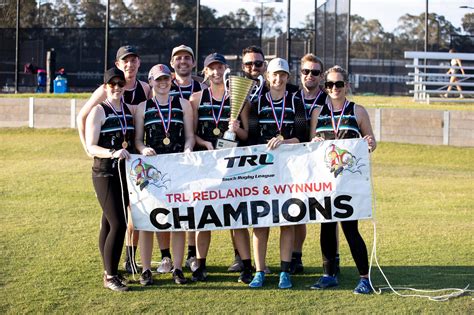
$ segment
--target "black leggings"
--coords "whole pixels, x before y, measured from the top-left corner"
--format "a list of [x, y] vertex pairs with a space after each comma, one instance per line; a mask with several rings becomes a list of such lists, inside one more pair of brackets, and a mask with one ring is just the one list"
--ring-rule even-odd
[[126, 189], [126, 183], [123, 178], [125, 202], [125, 210], [123, 207], [122, 192], [119, 175], [105, 177], [92, 177], [93, 183], [96, 193], [98, 199], [103, 211], [99, 239], [99, 248], [102, 258], [104, 268], [108, 275], [117, 275], [118, 267], [123, 246], [127, 226], [126, 221], [126, 208], [128, 204], [128, 193]]
[[[343, 231], [350, 248], [352, 256], [358, 269], [360, 275], [364, 275], [368, 274], [368, 258], [367, 249], [364, 241], [358, 230], [358, 221], [343, 221], [341, 224]], [[337, 247], [336, 230], [337, 222], [333, 222], [329, 223], [321, 223], [320, 240], [320, 244], [323, 257], [323, 269], [324, 273], [333, 276], [336, 271], [336, 257]]]

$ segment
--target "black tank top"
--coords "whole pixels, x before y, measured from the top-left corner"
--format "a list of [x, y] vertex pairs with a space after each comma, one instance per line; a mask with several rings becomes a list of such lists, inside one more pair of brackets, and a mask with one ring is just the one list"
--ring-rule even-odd
[[198, 112], [198, 120], [197, 135], [204, 140], [212, 143], [215, 148], [217, 139], [222, 138], [224, 132], [228, 130], [228, 124], [230, 116], [230, 99], [226, 97], [222, 108], [222, 112], [217, 127], [220, 131], [219, 135], [214, 135], [214, 129], [216, 128], [216, 124], [214, 120], [214, 116], [216, 120], [219, 115], [220, 107], [222, 100], [213, 99], [211, 104], [210, 88], [208, 88], [203, 90]]
[[[355, 107], [355, 102], [350, 102], [344, 110], [343, 116], [341, 120], [337, 136], [334, 133], [333, 125], [332, 124], [331, 111], [327, 103], [323, 106], [319, 115], [316, 127], [316, 136], [320, 137], [326, 140], [342, 139], [359, 138], [361, 137], [361, 131], [357, 122], [354, 109]], [[333, 112], [334, 116], [334, 122], [336, 125], [342, 115], [341, 111]]]
[[[172, 97], [171, 106], [171, 119], [168, 131], [168, 138], [170, 142], [167, 146], [163, 141], [166, 137], [165, 130], [161, 116], [153, 99], [148, 100], [146, 103], [144, 119], [144, 143], [154, 149], [157, 154], [175, 153], [184, 151], [185, 138], [184, 125], [184, 117], [182, 107], [180, 102], [180, 98], [175, 96], [176, 97]], [[160, 105], [160, 109], [165, 121], [165, 126], [167, 126], [168, 120], [170, 117], [168, 104]]]
[[183, 86], [185, 85], [179, 85], [176, 80], [177, 79], [173, 79], [170, 91], [170, 96], [178, 96], [187, 100], [189, 100], [189, 99], [192, 94], [193, 93], [198, 92], [202, 90], [201, 84], [197, 81], [193, 79], [192, 78], [192, 83], [189, 85]]
[[[124, 108], [126, 119], [127, 130], [125, 136], [123, 134], [121, 124], [124, 125], [123, 116], [121, 111], [116, 114], [114, 112], [108, 105], [101, 103], [100, 105], [103, 109], [106, 117], [103, 125], [102, 125], [98, 142], [98, 146], [105, 148], [118, 150], [122, 149], [122, 144], [125, 140], [127, 143], [127, 149], [130, 153], [134, 153], [134, 141], [135, 135], [133, 121], [133, 117], [128, 107], [125, 104]], [[99, 176], [107, 176], [112, 174], [116, 169], [117, 163], [117, 159], [103, 158], [94, 157], [93, 172]]]
[[[257, 106], [257, 113], [259, 130], [257, 136], [257, 144], [265, 144], [272, 138], [280, 134], [286, 139], [296, 137], [295, 128], [295, 115], [298, 107], [303, 111], [303, 105], [301, 100], [295, 98], [293, 94], [286, 92], [284, 99], [285, 99], [285, 106], [283, 120], [282, 119], [283, 103], [283, 99], [273, 101], [274, 111], [273, 110], [270, 101], [271, 97], [269, 92], [260, 97]], [[282, 120], [282, 126], [279, 132], [275, 118], [275, 114], [279, 124]]]
[[134, 89], [132, 90], [125, 90], [123, 97], [124, 102], [129, 105], [137, 105], [146, 100], [147, 100], [147, 95], [145, 95], [145, 92], [141, 83], [139, 80], [136, 80], [136, 85]]
[[308, 99], [309, 98], [304, 98], [304, 94], [302, 90], [299, 90], [295, 95], [296, 98], [302, 99], [304, 104], [305, 110], [305, 116], [308, 121], [312, 120], [311, 119], [311, 115], [313, 110], [320, 107], [325, 104], [326, 99], [327, 95], [324, 91], [321, 90], [317, 95], [316, 98]]

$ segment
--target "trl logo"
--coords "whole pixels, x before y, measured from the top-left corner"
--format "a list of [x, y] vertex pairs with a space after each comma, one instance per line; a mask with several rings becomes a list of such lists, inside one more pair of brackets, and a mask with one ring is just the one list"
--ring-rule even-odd
[[228, 161], [227, 164], [226, 168], [231, 168], [235, 167], [235, 163], [238, 159], [238, 165], [237, 163], [236, 167], [243, 167], [247, 164], [250, 166], [254, 166], [261, 165], [261, 166], [274, 164], [273, 163], [273, 155], [269, 154], [263, 154], [259, 155], [246, 155], [231, 157], [223, 158]]
[[230, 174], [225, 177], [239, 176], [240, 175], [254, 172], [269, 165], [274, 164], [274, 156], [268, 152], [263, 154], [247, 155], [227, 157], [223, 159], [227, 161], [226, 168], [229, 169], [238, 169], [243, 168], [241, 172], [234, 174]]

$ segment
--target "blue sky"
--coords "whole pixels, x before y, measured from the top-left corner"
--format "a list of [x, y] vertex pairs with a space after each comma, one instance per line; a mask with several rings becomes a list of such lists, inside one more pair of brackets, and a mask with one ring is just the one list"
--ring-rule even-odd
[[[407, 13], [417, 15], [425, 11], [425, 0], [351, 0], [351, 14], [357, 14], [367, 19], [378, 19], [383, 26], [385, 31], [393, 31], [398, 25], [397, 21], [399, 17]], [[429, 13], [435, 12], [439, 15], [444, 15], [455, 27], [460, 27], [462, 17], [467, 13], [474, 13], [474, 9], [462, 9], [458, 7], [465, 5], [474, 7], [474, 0], [429, 0]], [[245, 8], [249, 13], [253, 13], [256, 6], [260, 6], [260, 4], [243, 0], [201, 0], [201, 4], [216, 9], [220, 16], [231, 11], [235, 11], [239, 8]], [[314, 1], [310, 0], [291, 0], [291, 27], [299, 27], [304, 20], [304, 17], [310, 12], [314, 12]], [[264, 6], [274, 6], [283, 10], [286, 12], [287, 6], [287, 0], [282, 3], [269, 3]], [[324, 0], [318, 0], [318, 6], [324, 3]]]

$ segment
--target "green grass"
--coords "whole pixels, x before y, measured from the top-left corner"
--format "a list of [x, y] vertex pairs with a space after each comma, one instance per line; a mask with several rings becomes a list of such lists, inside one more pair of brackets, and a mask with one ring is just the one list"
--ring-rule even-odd
[[[356, 296], [351, 293], [357, 281], [357, 272], [346, 242], [341, 234], [342, 270], [339, 289], [317, 292], [307, 289], [321, 273], [321, 262], [318, 237], [319, 224], [309, 226], [303, 257], [306, 273], [293, 277], [294, 289], [286, 291], [277, 290], [277, 274], [269, 276], [265, 287], [260, 290], [251, 290], [236, 282], [238, 275], [225, 272], [233, 254], [227, 231], [214, 233], [209, 254], [210, 280], [206, 283], [192, 284], [179, 287], [172, 282], [170, 275], [155, 276], [156, 285], [144, 288], [133, 283], [131, 292], [115, 293], [102, 288], [101, 275], [102, 270], [97, 244], [101, 211], [93, 191], [90, 172], [91, 162], [84, 154], [75, 130], [62, 130], [0, 129], [1, 159], [0, 195], [1, 199], [0, 216], [1, 243], [0, 313], [130, 313], [134, 312], [201, 313], [270, 313], [281, 312], [304, 313], [473, 313], [472, 297], [466, 296], [441, 303], [412, 298], [402, 298], [387, 292], [380, 295]], [[373, 177], [377, 203], [376, 215], [379, 261], [393, 285], [413, 287], [423, 289], [474, 286], [474, 243], [472, 235], [474, 228], [473, 203], [474, 148], [462, 148], [381, 143], [373, 156]], [[268, 262], [272, 270], [277, 271], [279, 267], [278, 248], [278, 229], [271, 229]], [[369, 249], [373, 242], [372, 221], [362, 221], [359, 226]], [[374, 272], [374, 282], [376, 286], [384, 285], [378, 272]], [[159, 260], [159, 252], [155, 250], [154, 260]]]
[[[429, 104], [414, 102], [412, 96], [383, 96], [379, 95], [371, 96], [355, 95], [350, 98], [351, 100], [366, 107], [387, 108], [400, 108], [421, 109], [444, 110], [451, 110], [474, 111], [474, 98], [471, 102], [465, 103], [460, 103], [438, 102]], [[0, 94], [0, 98], [26, 98], [30, 97], [45, 98], [88, 99], [92, 92], [90, 93], [75, 93], [53, 94], [42, 93], [40, 94], [35, 93], [15, 94]]]

